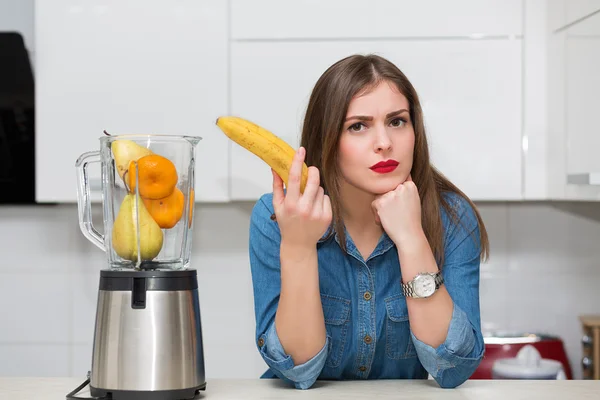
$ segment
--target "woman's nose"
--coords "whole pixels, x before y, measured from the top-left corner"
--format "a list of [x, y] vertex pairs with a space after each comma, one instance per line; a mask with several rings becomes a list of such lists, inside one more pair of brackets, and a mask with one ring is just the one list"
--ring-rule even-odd
[[386, 130], [384, 127], [381, 127], [376, 130], [375, 147], [375, 151], [378, 152], [389, 150], [391, 147], [392, 143]]

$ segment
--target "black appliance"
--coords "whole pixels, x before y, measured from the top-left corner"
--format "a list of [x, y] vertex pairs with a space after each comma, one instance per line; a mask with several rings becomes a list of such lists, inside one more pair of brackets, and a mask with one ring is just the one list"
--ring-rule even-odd
[[36, 204], [35, 187], [35, 100], [33, 71], [23, 37], [18, 32], [0, 32], [0, 204]]

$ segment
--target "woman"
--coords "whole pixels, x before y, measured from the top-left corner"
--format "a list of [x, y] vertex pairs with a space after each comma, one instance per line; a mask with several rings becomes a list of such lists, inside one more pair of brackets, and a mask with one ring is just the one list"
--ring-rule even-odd
[[[382, 57], [354, 55], [332, 65], [316, 83], [307, 108], [300, 147], [294, 158], [285, 192], [281, 178], [273, 172], [273, 193], [263, 195], [253, 208], [250, 231], [250, 259], [254, 289], [257, 346], [269, 369], [262, 377], [278, 377], [301, 389], [308, 389], [318, 379], [426, 379], [429, 373], [441, 387], [452, 388], [461, 384], [475, 371], [484, 353], [484, 344], [480, 328], [479, 293], [479, 261], [487, 256], [488, 242], [484, 225], [473, 203], [430, 164], [421, 108], [415, 90], [403, 73], [393, 64]], [[309, 166], [308, 182], [302, 194], [299, 189], [301, 165], [304, 160]]]

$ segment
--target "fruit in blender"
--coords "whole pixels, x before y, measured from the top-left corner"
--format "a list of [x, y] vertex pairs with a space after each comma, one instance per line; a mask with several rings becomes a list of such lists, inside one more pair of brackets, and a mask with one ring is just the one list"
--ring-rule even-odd
[[174, 227], [181, 218], [184, 210], [184, 194], [176, 187], [172, 194], [162, 199], [152, 199], [142, 198], [145, 206], [156, 223], [162, 228], [169, 229]]
[[139, 241], [140, 261], [145, 261], [154, 259], [161, 251], [163, 244], [163, 233], [160, 227], [154, 220], [144, 205], [142, 200], [138, 195], [137, 202], [134, 194], [127, 194], [124, 199], [121, 205], [113, 226], [112, 233], [112, 246], [115, 251], [121, 258], [133, 261], [138, 260], [138, 230], [139, 232]]
[[[155, 154], [143, 156], [136, 161], [131, 161], [129, 165], [126, 179], [131, 193], [134, 193], [136, 188], [136, 175], [140, 175], [137, 179], [139, 183], [139, 193], [143, 198], [150, 199], [162, 199], [170, 196], [173, 192], [177, 183], [178, 177], [175, 165], [168, 159], [162, 156]], [[136, 164], [137, 162], [137, 174], [136, 174]]]
[[[282, 179], [287, 186], [289, 178], [289, 171], [295, 152], [295, 150], [286, 142], [269, 131], [253, 123], [242, 118], [230, 116], [219, 117], [216, 122], [217, 126], [233, 141], [260, 158], [270, 166]], [[304, 192], [308, 176], [308, 169], [306, 164], [303, 164], [300, 191]]]
[[195, 204], [195, 198], [194, 200], [195, 193], [193, 187], [190, 191], [189, 206], [188, 226], [188, 228], [191, 228], [192, 224], [194, 208]]
[[123, 179], [124, 174], [128, 169], [131, 161], [136, 161], [142, 157], [148, 155], [153, 154], [150, 149], [143, 147], [131, 140], [119, 139], [112, 142], [111, 147], [114, 157], [115, 163], [119, 176]]

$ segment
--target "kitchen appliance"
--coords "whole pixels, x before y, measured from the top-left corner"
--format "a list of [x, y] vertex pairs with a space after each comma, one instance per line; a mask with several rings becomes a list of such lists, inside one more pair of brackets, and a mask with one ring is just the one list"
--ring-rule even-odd
[[500, 358], [495, 361], [492, 368], [492, 379], [512, 379], [535, 380], [562, 380], [566, 379], [563, 367], [561, 363], [555, 360], [543, 359], [534, 346], [527, 344], [518, 351], [516, 357], [512, 358]]
[[497, 359], [506, 358], [515, 358], [520, 350], [525, 346], [529, 345], [535, 348], [543, 359], [554, 360], [560, 362], [563, 368], [566, 379], [573, 379], [572, 372], [563, 341], [558, 337], [546, 334], [507, 332], [491, 332], [484, 335], [485, 351], [485, 355], [479, 366], [470, 378], [473, 379], [493, 379], [493, 365]]
[[[86, 381], [66, 396], [73, 399], [89, 383], [91, 398], [115, 399], [179, 400], [196, 398], [206, 386], [197, 275], [197, 271], [190, 268], [193, 226], [195, 148], [201, 137], [160, 135], [112, 135], [100, 137], [100, 150], [81, 154], [76, 163], [78, 182], [78, 205], [80, 228], [85, 237], [106, 253], [108, 266], [100, 272], [91, 368]], [[101, 167], [103, 222], [104, 234], [95, 229], [92, 220], [88, 165], [98, 161]]]
[[583, 315], [579, 317], [583, 330], [582, 345], [582, 371], [583, 379], [587, 379], [600, 380], [600, 315]]
[[0, 204], [36, 204], [35, 191], [35, 97], [34, 78], [29, 56], [22, 35], [16, 32], [0, 32], [0, 187]]

